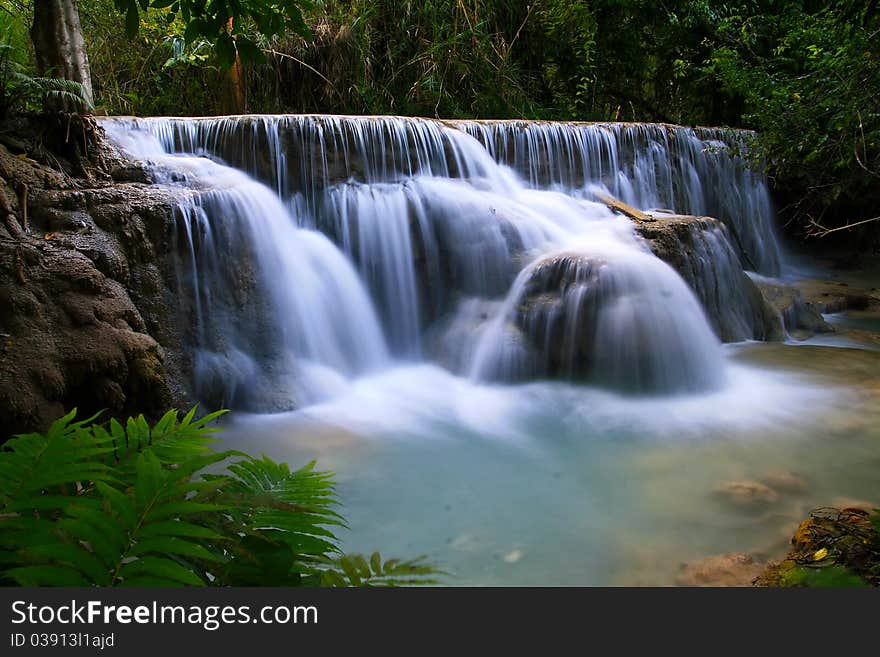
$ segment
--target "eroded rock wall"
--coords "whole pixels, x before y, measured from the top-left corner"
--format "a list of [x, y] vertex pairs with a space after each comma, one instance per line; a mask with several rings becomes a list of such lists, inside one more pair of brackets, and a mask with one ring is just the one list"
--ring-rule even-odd
[[186, 397], [177, 386], [176, 334], [162, 260], [174, 203], [167, 190], [148, 184], [145, 172], [105, 144], [95, 123], [77, 117], [55, 118], [20, 119], [12, 126], [4, 126], [0, 140], [0, 185], [5, 197], [4, 219], [0, 224], [0, 440], [20, 432], [43, 429], [66, 410], [77, 406], [81, 417], [102, 410], [114, 415], [144, 413], [153, 417]]

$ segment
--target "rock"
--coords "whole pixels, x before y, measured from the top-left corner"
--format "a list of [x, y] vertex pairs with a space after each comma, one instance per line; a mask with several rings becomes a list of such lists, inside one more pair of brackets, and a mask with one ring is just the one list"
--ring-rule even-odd
[[840, 496], [832, 498], [831, 503], [831, 507], [847, 510], [858, 509], [870, 512], [874, 509], [880, 508], [880, 504], [873, 502], [867, 501], [863, 499]]
[[[802, 585], [805, 565], [819, 562], [841, 566], [868, 584], [875, 586], [880, 585], [880, 564], [877, 556], [880, 552], [880, 538], [867, 511], [857, 508], [829, 508], [815, 509], [800, 525], [791, 540], [791, 550], [782, 562], [768, 564], [756, 581], [755, 585], [772, 587]], [[840, 499], [845, 503], [851, 500]]]
[[532, 375], [588, 382], [632, 394], [712, 389], [720, 384], [720, 367], [714, 367], [711, 360], [718, 357], [717, 345], [702, 322], [703, 313], [698, 303], [670, 268], [646, 252], [635, 250], [623, 254], [599, 250], [595, 252], [565, 252], [547, 255], [531, 265], [521, 286], [512, 319], [532, 350], [539, 362]]
[[779, 314], [789, 335], [798, 339], [804, 339], [819, 333], [833, 332], [834, 330], [824, 319], [819, 308], [812, 302], [806, 299], [797, 287], [761, 279], [755, 282], [764, 297]]
[[765, 300], [757, 286], [745, 272], [740, 256], [734, 247], [724, 224], [714, 218], [660, 213], [649, 222], [636, 222], [636, 231], [647, 240], [653, 253], [673, 267], [697, 294], [718, 337], [725, 342], [749, 340], [779, 341], [785, 338], [782, 321], [775, 309]]
[[782, 470], [767, 473], [760, 478], [760, 482], [777, 491], [784, 493], [801, 493], [806, 491], [809, 485], [808, 481], [804, 476], [792, 471], [786, 471]]
[[768, 507], [778, 500], [779, 495], [776, 491], [765, 484], [756, 481], [743, 480], [725, 482], [713, 491], [714, 496], [733, 506], [745, 509], [756, 510]]
[[18, 265], [14, 251], [0, 250], [0, 296], [5, 302], [0, 309], [0, 326], [10, 337], [0, 368], [0, 423], [9, 433], [46, 428], [62, 409], [77, 407], [82, 417], [104, 409], [116, 415], [145, 413], [155, 416], [171, 405], [171, 396], [165, 380], [161, 349], [156, 341], [144, 332], [144, 322], [122, 286], [101, 274], [87, 257], [77, 252], [41, 244], [37, 265], [23, 267], [24, 284], [11, 275]]
[[[28, 185], [28, 213], [32, 235], [0, 241], [0, 365], [0, 443], [14, 433], [43, 430], [65, 411], [77, 406], [81, 418], [103, 409], [115, 416], [140, 414], [155, 418], [174, 404], [183, 406], [189, 403], [178, 382], [181, 373], [168, 354], [180, 353], [174, 332], [173, 310], [168, 304], [168, 287], [156, 246], [165, 251], [174, 200], [171, 192], [153, 186], [115, 183], [105, 168], [125, 161], [97, 136], [95, 125], [88, 124], [70, 133], [96, 139], [86, 148], [69, 143], [45, 162], [14, 155], [0, 144], [0, 172], [15, 213], [20, 213], [14, 188], [22, 183]], [[25, 146], [45, 131], [42, 153], [52, 148], [52, 126], [38, 130], [26, 123], [18, 131]]]
[[753, 557], [746, 553], [730, 553], [710, 557], [694, 562], [684, 564], [680, 572], [676, 577], [675, 582], [677, 586], [692, 587], [717, 587], [750, 586], [766, 567], [762, 564], [756, 563]]

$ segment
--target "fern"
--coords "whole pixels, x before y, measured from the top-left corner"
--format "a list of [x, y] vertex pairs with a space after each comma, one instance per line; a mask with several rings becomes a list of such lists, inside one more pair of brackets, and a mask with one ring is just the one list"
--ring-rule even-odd
[[[333, 528], [346, 525], [335, 509], [338, 503], [331, 474], [315, 470], [314, 462], [292, 472], [286, 464], [233, 451], [217, 451], [212, 447], [217, 429], [209, 426], [223, 411], [196, 418], [196, 408], [182, 417], [170, 410], [152, 428], [142, 416], [100, 425], [92, 418], [75, 422], [75, 410], [55, 422], [45, 435], [34, 433], [14, 437], [0, 449], [0, 572], [5, 579], [24, 586], [64, 585], [79, 586], [338, 585], [367, 586], [431, 583], [435, 568], [423, 560], [383, 562], [377, 553], [369, 560], [340, 554]], [[210, 474], [204, 470], [226, 463], [224, 474]]]
[[94, 111], [94, 103], [85, 86], [78, 82], [61, 78], [33, 77], [17, 71], [13, 76], [13, 80], [23, 88], [29, 91], [34, 95], [42, 98], [44, 106], [51, 104], [56, 105], [69, 106], [79, 110]]
[[55, 107], [65, 107], [75, 110], [91, 112], [95, 110], [93, 99], [84, 85], [75, 81], [58, 78], [33, 76], [28, 73], [26, 67], [14, 57], [14, 48], [8, 41], [8, 35], [1, 35], [0, 40], [0, 116], [4, 116], [15, 110], [24, 109]]
[[436, 584], [440, 582], [434, 577], [441, 573], [424, 557], [406, 561], [391, 559], [384, 561], [378, 552], [374, 552], [368, 561], [361, 555], [347, 555], [324, 560], [320, 573], [322, 586], [337, 587], [359, 586], [376, 587], [406, 586]]

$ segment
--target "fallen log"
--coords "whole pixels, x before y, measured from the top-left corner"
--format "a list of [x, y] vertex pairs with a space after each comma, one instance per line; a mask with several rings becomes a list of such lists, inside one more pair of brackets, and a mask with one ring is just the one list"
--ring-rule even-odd
[[615, 198], [600, 192], [594, 192], [594, 197], [613, 211], [620, 213], [636, 221], [643, 222], [648, 222], [655, 221], [655, 218]]

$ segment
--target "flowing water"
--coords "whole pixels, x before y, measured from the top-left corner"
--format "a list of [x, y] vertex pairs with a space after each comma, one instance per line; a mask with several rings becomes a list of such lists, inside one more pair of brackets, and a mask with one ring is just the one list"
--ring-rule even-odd
[[[176, 213], [171, 255], [191, 393], [209, 403], [237, 408], [224, 436], [230, 445], [297, 463], [313, 458], [337, 472], [350, 529], [345, 548], [407, 555], [426, 554], [443, 564], [453, 584], [672, 584], [681, 562], [736, 549], [775, 557], [809, 505], [871, 495], [878, 457], [876, 353], [841, 348], [728, 342], [756, 337], [742, 268], [773, 277], [784, 267], [765, 183], [734, 154], [748, 134], [653, 125], [443, 122], [389, 117], [280, 116], [207, 119], [114, 119], [103, 122], [112, 140], [148, 165], [158, 181], [190, 190]], [[719, 217], [724, 225], [700, 232], [681, 253], [691, 264], [689, 282], [651, 252], [632, 224], [593, 199], [600, 190], [642, 208]], [[782, 495], [758, 511], [732, 506], [712, 491], [727, 480], [772, 478], [779, 471], [797, 470], [808, 483], [805, 490]]]

